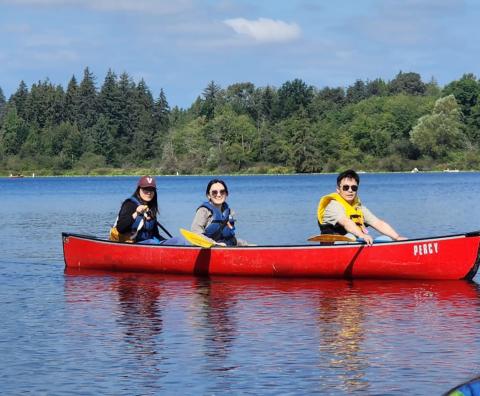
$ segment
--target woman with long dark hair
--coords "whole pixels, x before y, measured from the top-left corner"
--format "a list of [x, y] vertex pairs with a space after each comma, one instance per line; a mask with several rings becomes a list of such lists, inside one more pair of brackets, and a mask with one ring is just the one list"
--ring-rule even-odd
[[[110, 234], [110, 239], [116, 241], [149, 244], [185, 245], [187, 243], [180, 237], [172, 237], [167, 239], [161, 235], [158, 229], [159, 224], [157, 220], [157, 216], [159, 211], [158, 207], [156, 183], [155, 179], [150, 176], [143, 176], [139, 180], [135, 191], [132, 196], [128, 198], [123, 202], [119, 212], [117, 220]], [[165, 232], [169, 233], [164, 229]]]

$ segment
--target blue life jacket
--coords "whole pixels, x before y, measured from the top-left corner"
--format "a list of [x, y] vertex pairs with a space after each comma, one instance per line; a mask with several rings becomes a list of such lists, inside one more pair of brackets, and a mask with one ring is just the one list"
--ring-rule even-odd
[[[204, 234], [217, 242], [222, 242], [229, 246], [235, 246], [237, 242], [235, 236], [235, 230], [233, 217], [230, 215], [231, 211], [227, 203], [222, 204], [223, 211], [221, 211], [208, 200], [198, 207], [206, 207], [212, 214], [212, 222], [205, 228]], [[227, 227], [227, 222], [231, 224], [233, 228]]]
[[[153, 219], [148, 220], [142, 215], [138, 215], [135, 220], [131, 227], [134, 232], [136, 231], [143, 218], [144, 223], [141, 229], [140, 229], [135, 237], [135, 242], [138, 242], [154, 238], [156, 229], [156, 225], [157, 223], [156, 218], [151, 218]], [[127, 199], [133, 202], [138, 206], [143, 204], [134, 196]]]

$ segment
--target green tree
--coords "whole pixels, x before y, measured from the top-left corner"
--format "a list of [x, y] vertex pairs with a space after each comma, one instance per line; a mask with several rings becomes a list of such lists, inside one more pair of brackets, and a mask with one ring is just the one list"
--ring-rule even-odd
[[[220, 165], [234, 164], [236, 168], [240, 163], [241, 167], [253, 157], [256, 146], [256, 129], [251, 118], [246, 115], [238, 115], [227, 107], [213, 119], [207, 123], [203, 129], [204, 135], [207, 140], [216, 147], [220, 157]], [[237, 155], [236, 153], [237, 160], [230, 160], [228, 157], [228, 147], [235, 143], [239, 145], [243, 156], [240, 162]]]
[[293, 118], [289, 123], [288, 127], [291, 129], [290, 135], [292, 135], [292, 146], [290, 162], [294, 167], [296, 172], [306, 173], [309, 172], [317, 172], [321, 170], [321, 164], [319, 161], [319, 152], [317, 147], [316, 136], [305, 114]]
[[275, 104], [275, 113], [278, 119], [284, 119], [303, 109], [307, 109], [314, 97], [314, 91], [312, 86], [308, 86], [306, 83], [299, 79], [285, 82], [277, 91], [277, 100]]
[[158, 99], [155, 101], [153, 113], [154, 113], [154, 118], [157, 125], [158, 130], [163, 134], [167, 132], [170, 126], [170, 107], [163, 89], [161, 89]]
[[309, 111], [310, 118], [314, 121], [322, 120], [330, 114], [334, 114], [338, 112], [345, 106], [346, 102], [345, 91], [341, 88], [331, 88], [327, 87], [317, 92], [312, 102], [309, 107]]
[[[42, 145], [44, 149], [44, 153], [49, 156], [53, 157], [57, 156], [63, 151], [65, 143], [72, 132], [74, 127], [69, 122], [64, 122], [60, 124], [43, 128], [41, 135], [42, 137]], [[67, 159], [68, 162], [71, 163], [70, 159]]]
[[426, 88], [425, 95], [430, 96], [438, 97], [441, 95], [441, 91], [442, 91], [438, 84], [437, 80], [433, 77], [432, 77], [430, 81], [427, 83], [426, 84]]
[[397, 75], [389, 84], [389, 90], [391, 94], [401, 94], [401, 93], [409, 95], [424, 95], [426, 91], [426, 85], [422, 82], [421, 77], [418, 73], [411, 72], [403, 73], [401, 70]]
[[472, 109], [479, 101], [478, 99], [480, 94], [480, 85], [477, 80], [476, 76], [470, 73], [471, 74], [465, 74], [458, 80], [452, 82], [445, 86], [442, 92], [442, 96], [447, 96], [453, 94], [458, 104], [460, 105], [463, 115], [468, 119], [471, 113]]
[[70, 160], [70, 168], [81, 157], [84, 152], [83, 147], [83, 137], [78, 128], [76, 124], [71, 124], [70, 122], [66, 122], [65, 127], [67, 130], [67, 134], [66, 138], [64, 142], [62, 151], [65, 157]]
[[5, 116], [3, 124], [0, 130], [0, 141], [3, 148], [3, 152], [7, 155], [15, 155], [19, 153], [22, 145], [26, 139], [28, 132], [28, 128], [23, 119], [19, 117], [15, 106], [10, 106]]
[[44, 155], [45, 151], [43, 146], [42, 137], [41, 133], [38, 127], [30, 127], [29, 132], [25, 141], [21, 148], [20, 153], [23, 158], [34, 158], [39, 166], [39, 159]]
[[115, 127], [113, 127], [109, 121], [108, 117], [104, 115], [100, 115], [96, 123], [93, 127], [88, 130], [89, 132], [88, 134], [90, 139], [88, 147], [88, 151], [95, 154], [102, 156], [108, 164], [112, 164], [114, 161], [114, 140], [113, 136], [115, 132]]
[[84, 69], [83, 78], [79, 86], [78, 93], [78, 102], [77, 123], [81, 129], [91, 128], [96, 122], [98, 116], [97, 101], [97, 94], [94, 75], [90, 71], [88, 67]]
[[67, 89], [65, 94], [64, 115], [65, 121], [72, 123], [76, 122], [78, 118], [79, 106], [79, 90], [78, 86], [77, 81], [74, 75], [73, 75], [68, 84]]
[[255, 113], [255, 87], [253, 83], [249, 82], [244, 82], [242, 83], [238, 83], [228, 86], [225, 93], [225, 97], [226, 103], [230, 105], [234, 111], [238, 114], [248, 114], [254, 117]]
[[143, 111], [139, 118], [132, 144], [132, 154], [134, 163], [141, 163], [146, 160], [153, 160], [156, 153], [155, 145], [156, 137], [156, 133], [154, 120], [151, 112]]
[[141, 79], [136, 88], [136, 97], [137, 111], [139, 115], [145, 111], [149, 113], [153, 113], [154, 106], [154, 102], [152, 94], [150, 90], [143, 79]]
[[27, 121], [37, 125], [41, 128], [58, 124], [64, 119], [64, 95], [63, 88], [59, 87], [55, 87], [48, 79], [44, 81], [40, 81], [36, 84], [33, 84], [26, 103], [26, 111]]
[[212, 80], [203, 91], [203, 102], [201, 108], [200, 114], [205, 117], [207, 121], [214, 119], [216, 111], [219, 106], [222, 92], [221, 87]]
[[117, 137], [116, 135], [116, 151], [122, 155], [126, 155], [130, 152], [130, 148], [128, 147], [131, 143], [133, 139], [138, 118], [136, 107], [136, 88], [135, 84], [131, 78], [127, 73], [121, 73], [119, 80], [120, 104], [119, 111]]
[[258, 103], [259, 109], [258, 111], [259, 115], [259, 119], [262, 121], [271, 121], [273, 117], [274, 105], [276, 98], [276, 91], [272, 87], [268, 86], [264, 88], [260, 88], [257, 90], [260, 97], [259, 104]]
[[367, 81], [365, 89], [366, 89], [366, 95], [367, 97], [376, 96], [386, 96], [388, 93], [388, 87], [387, 83], [383, 80], [379, 78], [378, 78], [371, 81]]
[[17, 90], [10, 98], [8, 102], [11, 105], [15, 105], [17, 112], [18, 116], [24, 120], [28, 119], [27, 118], [27, 103], [29, 92], [27, 86], [22, 79]]
[[470, 116], [468, 118], [466, 123], [467, 127], [466, 133], [471, 143], [477, 147], [480, 147], [480, 101], [476, 105], [471, 108]]
[[422, 153], [437, 159], [442, 159], [446, 157], [454, 150], [465, 148], [467, 143], [467, 139], [462, 130], [461, 113], [459, 106], [455, 99], [454, 94], [438, 99], [431, 114], [421, 117], [411, 132], [411, 140], [413, 144], [417, 146]]
[[[162, 168], [165, 172], [172, 173], [180, 172], [185, 173], [197, 173], [203, 171], [209, 166], [207, 158], [209, 151], [209, 146], [203, 134], [204, 119], [199, 117], [177, 128], [172, 129], [167, 137], [164, 146], [163, 144]], [[215, 167], [219, 164], [216, 162], [214, 166]]]
[[4, 115], [5, 115], [6, 111], [7, 102], [2, 89], [0, 88], [0, 127], [1, 127]]
[[356, 80], [356, 82], [351, 86], [347, 88], [346, 95], [346, 101], [349, 103], [356, 103], [367, 98], [367, 89], [365, 83], [361, 80]]
[[[103, 114], [106, 120], [110, 120], [113, 124], [118, 125], [119, 123], [120, 101], [121, 103], [120, 94], [117, 82], [117, 77], [115, 73], [109, 68], [103, 84], [100, 90], [98, 97], [98, 108], [101, 114]], [[102, 119], [102, 124], [104, 121]]]

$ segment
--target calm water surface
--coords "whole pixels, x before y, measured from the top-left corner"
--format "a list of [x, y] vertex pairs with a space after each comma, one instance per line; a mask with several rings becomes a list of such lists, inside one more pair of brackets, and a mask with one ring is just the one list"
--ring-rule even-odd
[[[106, 236], [121, 203], [134, 189], [136, 177], [100, 178], [48, 178], [0, 179], [0, 211], [4, 230], [0, 253], [0, 390], [5, 394], [98, 394], [121, 395], [182, 394], [276, 394], [368, 395], [439, 394], [480, 373], [480, 289], [477, 282], [426, 282], [252, 279], [216, 277], [211, 279], [158, 275], [114, 273], [64, 273], [60, 233], [64, 231]], [[401, 234], [417, 237], [479, 230], [480, 208], [472, 199], [480, 195], [480, 173], [443, 173], [439, 174], [362, 174], [360, 195], [365, 203], [379, 216], [389, 221]], [[258, 244], [297, 244], [318, 231], [315, 216], [318, 197], [333, 190], [335, 175], [312, 175], [308, 176], [226, 177], [230, 192], [229, 202], [237, 214], [237, 233], [243, 238]], [[175, 235], [180, 227], [189, 227], [194, 213], [204, 196], [207, 177], [162, 177], [158, 179], [162, 223]]]

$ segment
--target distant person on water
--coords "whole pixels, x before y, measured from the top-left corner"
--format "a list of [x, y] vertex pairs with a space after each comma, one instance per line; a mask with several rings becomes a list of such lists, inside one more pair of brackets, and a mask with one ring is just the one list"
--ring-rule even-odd
[[367, 226], [370, 226], [385, 236], [376, 239], [377, 241], [396, 240], [405, 240], [406, 238], [402, 236], [397, 232], [386, 222], [378, 218], [366, 207], [361, 202], [358, 196], [358, 191], [360, 180], [358, 174], [353, 170], [348, 170], [338, 175], [336, 192], [322, 197], [319, 203], [317, 213], [317, 218], [322, 234], [338, 234], [340, 235], [351, 234], [360, 240], [364, 240], [369, 245], [373, 244], [373, 237], [368, 233]]
[[224, 246], [237, 246], [247, 245], [247, 242], [236, 238], [235, 231], [235, 226], [234, 213], [227, 204], [226, 200], [228, 196], [228, 189], [226, 184], [223, 180], [217, 179], [213, 179], [207, 184], [206, 193], [207, 200], [200, 205], [197, 210], [191, 226], [191, 231], [203, 235], [209, 240], [217, 245]]
[[150, 176], [143, 176], [139, 180], [135, 191], [132, 196], [126, 199], [122, 204], [116, 221], [110, 233], [110, 240], [146, 244], [186, 245], [186, 241], [181, 237], [166, 238], [161, 235], [158, 228], [159, 224], [157, 220], [157, 216], [159, 212], [157, 198], [156, 180]]

